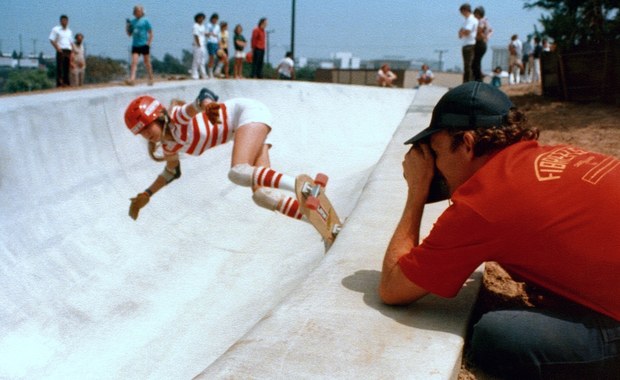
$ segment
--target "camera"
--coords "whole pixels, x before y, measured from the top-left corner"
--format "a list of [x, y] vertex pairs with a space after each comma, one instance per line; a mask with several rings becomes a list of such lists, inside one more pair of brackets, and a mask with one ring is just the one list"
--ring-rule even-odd
[[429, 189], [429, 194], [427, 198], [426, 203], [433, 203], [445, 200], [450, 198], [449, 190], [445, 179], [437, 169], [435, 169], [435, 173], [431, 182]]

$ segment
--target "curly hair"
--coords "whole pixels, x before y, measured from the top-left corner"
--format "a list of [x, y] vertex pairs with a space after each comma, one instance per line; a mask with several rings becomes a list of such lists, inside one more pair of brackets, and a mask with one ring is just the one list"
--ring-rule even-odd
[[539, 136], [539, 132], [537, 128], [530, 126], [524, 113], [515, 108], [511, 108], [503, 124], [498, 126], [478, 128], [470, 131], [454, 130], [447, 130], [452, 138], [451, 150], [456, 150], [463, 142], [463, 135], [467, 132], [471, 132], [474, 137], [474, 155], [477, 157], [503, 149], [511, 145], [521, 141], [537, 140]]

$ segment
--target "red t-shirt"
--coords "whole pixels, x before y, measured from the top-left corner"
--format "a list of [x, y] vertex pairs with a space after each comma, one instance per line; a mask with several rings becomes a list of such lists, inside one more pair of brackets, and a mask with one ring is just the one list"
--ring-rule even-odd
[[430, 292], [446, 297], [454, 297], [471, 273], [484, 261], [496, 261], [510, 273], [573, 301], [620, 320], [620, 161], [615, 158], [568, 146], [541, 146], [535, 141], [516, 143], [498, 153], [453, 193], [452, 204], [438, 219], [428, 237], [417, 247], [400, 259], [399, 264], [405, 275], [413, 282]]
[[251, 42], [251, 48], [254, 49], [258, 49], [265, 50], [266, 46], [266, 35], [265, 30], [259, 27], [255, 27], [252, 33]]

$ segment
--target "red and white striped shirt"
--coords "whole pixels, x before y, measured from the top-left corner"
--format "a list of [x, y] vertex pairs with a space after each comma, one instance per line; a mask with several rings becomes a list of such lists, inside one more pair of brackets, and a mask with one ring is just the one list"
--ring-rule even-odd
[[177, 106], [173, 107], [171, 114], [171, 119], [169, 125], [174, 141], [169, 141], [163, 144], [164, 153], [169, 154], [184, 153], [192, 155], [200, 155], [207, 149], [223, 144], [231, 140], [233, 133], [229, 126], [226, 104], [221, 104], [220, 111], [220, 117], [223, 123], [215, 125], [210, 122], [204, 112], [199, 113], [190, 119], [186, 110], [189, 105]]
[[163, 144], [164, 153], [170, 155], [178, 153], [184, 153], [199, 156], [206, 150], [231, 141], [235, 132], [239, 127], [252, 122], [263, 123], [271, 128], [272, 120], [272, 115], [264, 104], [253, 99], [237, 98], [220, 103], [220, 119], [223, 123], [215, 125], [211, 123], [203, 112], [197, 114], [191, 119], [187, 113], [188, 104], [173, 107], [170, 114], [170, 122], [169, 126], [173, 137], [173, 141], [168, 141]]

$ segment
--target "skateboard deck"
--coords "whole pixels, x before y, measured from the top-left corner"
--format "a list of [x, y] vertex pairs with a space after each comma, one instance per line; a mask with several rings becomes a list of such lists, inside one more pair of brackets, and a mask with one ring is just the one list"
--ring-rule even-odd
[[296, 195], [300, 205], [301, 212], [320, 234], [325, 241], [327, 248], [332, 244], [341, 228], [342, 223], [334, 208], [325, 193], [325, 188], [328, 177], [323, 174], [318, 174], [315, 180], [307, 175], [303, 174], [296, 177]]

